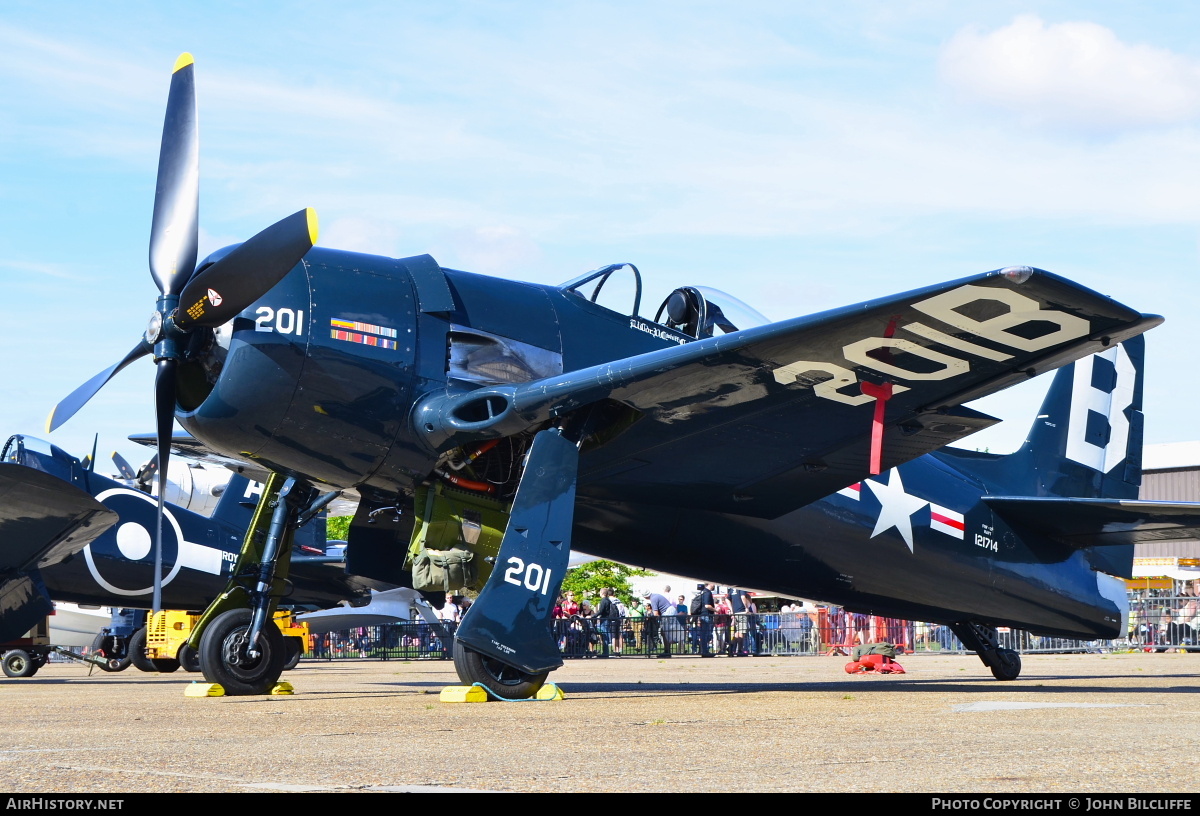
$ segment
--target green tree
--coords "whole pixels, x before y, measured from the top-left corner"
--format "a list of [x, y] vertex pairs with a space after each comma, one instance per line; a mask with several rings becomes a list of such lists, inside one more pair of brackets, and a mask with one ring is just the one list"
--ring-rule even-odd
[[568, 570], [562, 584], [562, 592], [572, 591], [576, 593], [576, 597], [586, 599], [594, 606], [599, 600], [602, 587], [611, 587], [622, 601], [627, 604], [632, 602], [633, 596], [629, 580], [633, 577], [642, 577], [655, 574], [646, 570], [606, 560], [596, 560]]
[[326, 521], [326, 536], [327, 540], [338, 540], [343, 541], [347, 540], [348, 532], [353, 516], [342, 516], [340, 517], [329, 517]]

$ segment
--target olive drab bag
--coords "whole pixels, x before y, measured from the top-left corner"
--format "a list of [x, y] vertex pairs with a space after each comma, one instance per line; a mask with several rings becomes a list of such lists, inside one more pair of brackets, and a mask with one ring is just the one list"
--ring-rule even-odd
[[478, 572], [473, 553], [464, 549], [453, 548], [444, 550], [421, 549], [412, 560], [413, 588], [419, 591], [440, 591], [451, 592], [476, 586], [478, 578]]

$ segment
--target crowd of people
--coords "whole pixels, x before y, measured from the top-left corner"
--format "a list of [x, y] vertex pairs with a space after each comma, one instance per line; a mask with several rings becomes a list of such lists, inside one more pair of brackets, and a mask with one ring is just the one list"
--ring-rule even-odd
[[[874, 643], [893, 643], [901, 651], [963, 651], [963, 645], [948, 625], [907, 621], [853, 612], [839, 607], [780, 599], [782, 605], [760, 609], [752, 595], [745, 590], [702, 583], [682, 593], [667, 585], [659, 591], [647, 590], [624, 599], [612, 588], [604, 588], [593, 598], [569, 590], [561, 594], [554, 607], [553, 632], [565, 657], [647, 656], [660, 659], [680, 655], [739, 657], [758, 654], [850, 654], [854, 647]], [[1099, 648], [1131, 647], [1160, 652], [1200, 652], [1200, 582], [1200, 578], [1157, 591], [1133, 594], [1127, 640], [1101, 644]], [[412, 648], [430, 656], [448, 656], [455, 628], [471, 604], [470, 597], [448, 594], [438, 616], [441, 626], [421, 621], [330, 635], [309, 649], [324, 656], [369, 656], [377, 649]], [[1000, 630], [1001, 645], [1022, 651], [1080, 647], [1079, 643], [1034, 637], [1027, 632]]]
[[740, 657], [760, 653], [771, 641], [788, 643], [796, 651], [816, 651], [821, 641], [817, 635], [818, 619], [817, 608], [802, 604], [789, 604], [762, 615], [749, 591], [737, 588], [719, 588], [710, 583], [698, 583], [690, 593], [674, 593], [668, 584], [660, 591], [645, 590], [625, 603], [612, 588], [601, 589], [599, 600], [578, 598], [574, 591], [563, 592], [554, 608], [555, 632], [561, 651], [567, 656], [602, 657], [617, 655], [641, 655], [666, 659], [677, 654]]
[[1200, 579], [1179, 582], [1170, 594], [1146, 592], [1132, 604], [1129, 625], [1129, 638], [1131, 643], [1148, 651], [1167, 652], [1200, 652]]

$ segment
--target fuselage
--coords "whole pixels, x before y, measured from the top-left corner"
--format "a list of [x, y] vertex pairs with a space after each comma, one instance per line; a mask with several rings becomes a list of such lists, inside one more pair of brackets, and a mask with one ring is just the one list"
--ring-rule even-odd
[[[413, 407], [429, 395], [471, 391], [489, 384], [527, 382], [679, 344], [688, 338], [629, 310], [623, 313], [560, 289], [442, 269], [427, 255], [402, 260], [315, 248], [280, 284], [218, 334], [219, 344], [198, 350], [186, 368], [177, 418], [188, 431], [217, 451], [300, 477], [402, 505], [434, 472], [444, 451], [431, 449], [414, 428]], [[1121, 606], [1080, 553], [1022, 539], [980, 501], [985, 494], [1009, 492], [936, 455], [928, 455], [776, 518], [756, 518], [589, 493], [589, 450], [581, 455], [574, 546], [594, 555], [899, 617], [950, 622], [971, 619], [1071, 636], [1113, 636], [1122, 624]]]
[[576, 546], [601, 557], [785, 595], [817, 599], [864, 612], [905, 619], [947, 622], [973, 620], [1086, 639], [1118, 636], [1127, 612], [1122, 581], [1095, 571], [1082, 553], [1022, 538], [980, 500], [983, 495], [1006, 492], [1002, 486], [985, 484], [930, 454], [773, 520], [694, 510], [580, 499], [576, 507]]

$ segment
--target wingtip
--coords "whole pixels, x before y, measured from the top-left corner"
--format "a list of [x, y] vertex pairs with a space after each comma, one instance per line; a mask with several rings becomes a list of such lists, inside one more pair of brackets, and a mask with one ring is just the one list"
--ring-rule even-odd
[[310, 207], [306, 209], [306, 216], [310, 242], [314, 247], [318, 240], [319, 230], [317, 214], [314, 208]]
[[185, 52], [180, 54], [176, 61], [172, 72], [175, 73], [188, 66], [194, 64], [194, 59], [191, 53]]

